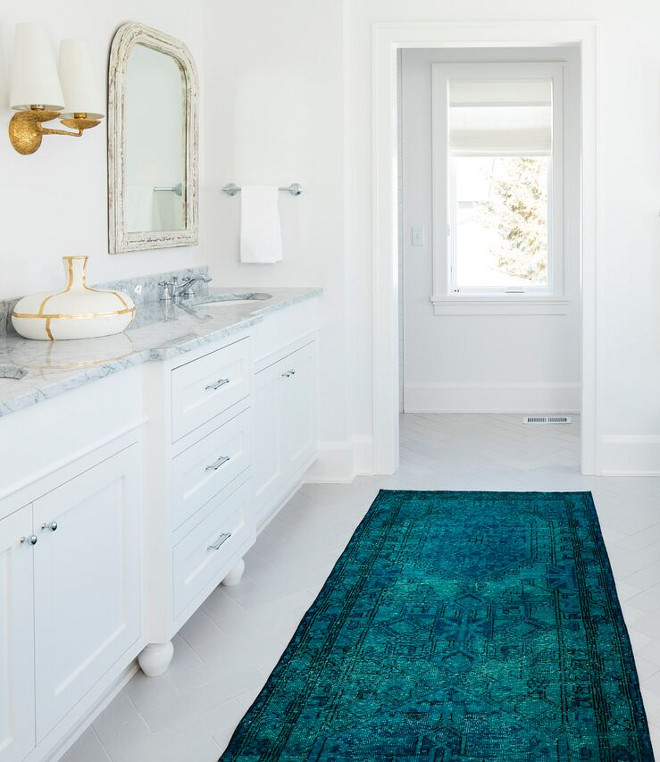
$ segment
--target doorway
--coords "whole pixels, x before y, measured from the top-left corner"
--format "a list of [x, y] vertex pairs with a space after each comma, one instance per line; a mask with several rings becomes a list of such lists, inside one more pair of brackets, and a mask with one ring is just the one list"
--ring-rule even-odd
[[595, 100], [596, 80], [595, 57], [595, 24], [579, 22], [513, 22], [473, 25], [449, 22], [433, 24], [374, 24], [373, 70], [374, 142], [374, 292], [379, 295], [374, 311], [374, 470], [378, 473], [392, 473], [398, 464], [399, 361], [398, 324], [398, 227], [396, 174], [390, 168], [396, 166], [397, 144], [396, 116], [397, 110], [397, 61], [399, 49], [418, 48], [450, 49], [454, 52], [462, 49], [576, 47], [580, 50], [579, 72], [581, 121], [579, 135], [581, 165], [579, 208], [580, 243], [581, 367], [582, 450], [581, 465], [583, 473], [597, 473], [596, 450], [596, 311], [595, 288], [596, 278], [595, 217], [596, 201]]
[[572, 47], [428, 49], [418, 48], [399, 50], [399, 150], [400, 412], [423, 413], [504, 413], [520, 415], [576, 415], [580, 408], [580, 151], [580, 50]]

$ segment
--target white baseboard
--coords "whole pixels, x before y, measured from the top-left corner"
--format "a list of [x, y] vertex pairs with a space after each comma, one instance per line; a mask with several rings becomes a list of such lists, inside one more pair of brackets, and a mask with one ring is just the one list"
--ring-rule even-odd
[[607, 476], [624, 475], [635, 476], [655, 476], [660, 475], [660, 435], [602, 435], [600, 439], [600, 444], [598, 456], [599, 474]]
[[349, 439], [344, 441], [329, 441], [321, 442], [319, 446], [319, 457], [306, 473], [304, 479], [305, 483], [349, 483], [355, 478], [354, 449]]
[[351, 483], [357, 475], [373, 475], [373, 437], [357, 437], [352, 440], [321, 442], [319, 446], [319, 457], [306, 473], [304, 479], [305, 483]]
[[[600, 437], [598, 459], [598, 473], [603, 475], [660, 476], [660, 435], [606, 435]], [[306, 473], [304, 479], [305, 483], [349, 483], [358, 475], [373, 475], [373, 437], [358, 437], [351, 441], [325, 442], [320, 443], [319, 458]], [[558, 407], [525, 408], [523, 412], [575, 412], [567, 403]], [[455, 409], [450, 411], [414, 411], [419, 412], [475, 412]], [[505, 411], [500, 409], [495, 412], [512, 412], [510, 409]], [[521, 414], [523, 409], [512, 411]]]
[[430, 384], [406, 385], [404, 390], [405, 412], [418, 413], [507, 413], [523, 414], [546, 413], [573, 413], [580, 410], [581, 384], [568, 383], [546, 384], [520, 383], [516, 384], [486, 384], [466, 383], [464, 384]]

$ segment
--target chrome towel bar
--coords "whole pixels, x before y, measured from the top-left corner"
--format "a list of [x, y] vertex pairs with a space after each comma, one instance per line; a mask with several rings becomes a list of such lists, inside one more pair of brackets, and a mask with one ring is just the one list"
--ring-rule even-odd
[[171, 192], [178, 196], [182, 196], [183, 192], [183, 188], [182, 183], [178, 183], [177, 185], [173, 186], [157, 186], [153, 187], [153, 192]]
[[[293, 183], [286, 187], [279, 187], [278, 190], [288, 192], [294, 197], [302, 194], [302, 186], [298, 183]], [[230, 196], [234, 196], [240, 192], [241, 188], [233, 183], [223, 186], [222, 190]]]

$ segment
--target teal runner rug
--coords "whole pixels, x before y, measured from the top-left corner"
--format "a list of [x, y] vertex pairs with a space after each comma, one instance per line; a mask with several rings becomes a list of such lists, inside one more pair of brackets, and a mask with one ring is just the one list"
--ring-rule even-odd
[[358, 760], [377, 762], [488, 762], [653, 761], [653, 756], [636, 671], [591, 493], [445, 492], [381, 491], [351, 540], [256, 701], [241, 722], [221, 760], [302, 762]]

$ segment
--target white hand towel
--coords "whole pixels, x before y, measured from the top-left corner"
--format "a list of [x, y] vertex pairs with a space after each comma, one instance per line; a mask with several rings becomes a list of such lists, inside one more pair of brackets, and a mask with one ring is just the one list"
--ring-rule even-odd
[[153, 186], [139, 185], [127, 185], [126, 192], [126, 228], [128, 232], [135, 232], [150, 231], [154, 229], [153, 225], [154, 219], [154, 195]]
[[282, 248], [281, 231], [278, 204], [278, 188], [273, 186], [249, 186], [241, 188], [241, 219], [240, 260], [244, 263], [274, 263], [282, 260]]

